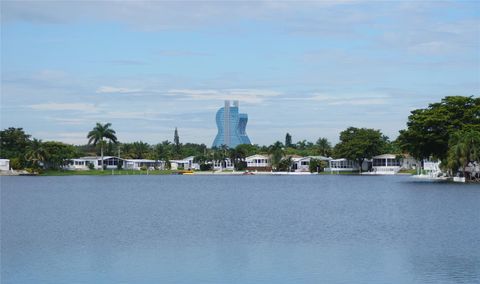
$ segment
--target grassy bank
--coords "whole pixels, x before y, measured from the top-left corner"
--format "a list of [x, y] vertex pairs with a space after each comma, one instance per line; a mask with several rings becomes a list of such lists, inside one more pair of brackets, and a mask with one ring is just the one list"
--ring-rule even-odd
[[98, 176], [109, 175], [159, 175], [174, 174], [179, 171], [165, 170], [142, 171], [136, 170], [103, 170], [105, 171], [97, 170], [76, 171], [70, 170], [48, 170], [40, 174], [40, 176], [66, 176], [89, 175], [94, 175]]
[[359, 175], [359, 172], [357, 171], [345, 171], [337, 172], [323, 171], [325, 172], [320, 172], [317, 174], [322, 175]]

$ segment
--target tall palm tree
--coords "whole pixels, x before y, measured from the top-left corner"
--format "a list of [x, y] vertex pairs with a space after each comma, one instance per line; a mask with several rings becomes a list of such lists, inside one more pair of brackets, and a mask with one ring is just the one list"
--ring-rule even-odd
[[45, 149], [41, 140], [37, 139], [34, 138], [29, 144], [27, 147], [27, 150], [25, 156], [26, 160], [30, 161], [35, 169], [38, 165], [39, 167], [39, 162], [44, 161], [46, 157], [47, 154]]
[[101, 152], [102, 170], [104, 170], [104, 148], [106, 141], [104, 138], [115, 143], [117, 143], [117, 138], [115, 135], [116, 132], [112, 129], [109, 127], [111, 127], [111, 123], [107, 123], [103, 125], [101, 123], [97, 123], [95, 127], [88, 133], [87, 138], [89, 139], [88, 144], [92, 144], [96, 146], [98, 144], [100, 144]]

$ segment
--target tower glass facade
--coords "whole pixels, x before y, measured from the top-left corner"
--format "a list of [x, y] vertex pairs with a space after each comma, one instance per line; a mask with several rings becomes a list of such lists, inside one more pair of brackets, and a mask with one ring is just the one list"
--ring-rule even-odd
[[238, 145], [243, 144], [251, 144], [250, 140], [246, 132], [246, 127], [248, 120], [248, 115], [244, 113], [239, 113], [239, 105], [238, 101], [234, 101], [232, 106], [229, 101], [225, 101], [225, 105], [217, 111], [216, 116], [216, 121], [218, 132], [212, 145], [212, 147], [219, 147], [225, 145], [230, 148], [234, 148]]

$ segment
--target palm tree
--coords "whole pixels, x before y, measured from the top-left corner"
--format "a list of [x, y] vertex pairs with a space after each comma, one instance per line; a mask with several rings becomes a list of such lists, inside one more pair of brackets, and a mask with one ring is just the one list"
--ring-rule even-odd
[[36, 168], [39, 164], [39, 162], [44, 161], [47, 155], [45, 149], [44, 149], [42, 141], [34, 138], [29, 144], [27, 147], [27, 151], [26, 152], [25, 157], [28, 161], [32, 162], [33, 167]]
[[269, 153], [271, 157], [271, 162], [273, 169], [274, 167], [276, 171], [277, 170], [282, 159], [284, 155], [283, 146], [281, 142], [278, 141], [273, 144], [274, 145], [269, 146]]
[[104, 138], [113, 142], [113, 143], [117, 143], [117, 139], [115, 135], [116, 132], [112, 129], [110, 128], [111, 124], [112, 123], [107, 123], [103, 125], [101, 123], [97, 123], [95, 127], [88, 133], [87, 138], [89, 139], [88, 144], [92, 144], [96, 146], [98, 144], [100, 144], [101, 152], [102, 170], [104, 170], [104, 148], [106, 141]]
[[330, 142], [325, 138], [319, 138], [316, 143], [317, 148], [321, 155], [325, 156], [329, 156], [332, 148]]
[[466, 169], [469, 163], [480, 160], [480, 133], [476, 131], [472, 130], [468, 131], [459, 131], [453, 134], [450, 140], [450, 144], [449, 155], [448, 163], [450, 168], [455, 171], [457, 170], [459, 166], [462, 167], [463, 176], [466, 177]]
[[150, 149], [150, 147], [147, 143], [140, 141], [138, 142], [134, 142], [132, 145], [133, 154], [135, 159], [144, 159], [148, 153]]

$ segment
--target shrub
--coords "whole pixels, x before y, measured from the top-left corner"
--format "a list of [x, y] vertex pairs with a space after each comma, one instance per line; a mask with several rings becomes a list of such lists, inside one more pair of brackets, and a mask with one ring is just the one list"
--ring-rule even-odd
[[212, 164], [200, 164], [200, 170], [203, 171], [208, 171], [212, 170], [212, 166], [213, 168]]
[[246, 169], [247, 167], [247, 162], [243, 161], [237, 161], [239, 162], [235, 163], [235, 170], [240, 171], [242, 171]]
[[143, 165], [145, 166], [141, 166], [140, 170], [145, 171], [147, 170], [147, 166]]
[[15, 170], [19, 170], [22, 169], [22, 165], [20, 159], [18, 158], [12, 158], [10, 161], [10, 165], [11, 169]]
[[94, 167], [93, 163], [87, 162], [87, 165], [90, 170], [94, 170]]

